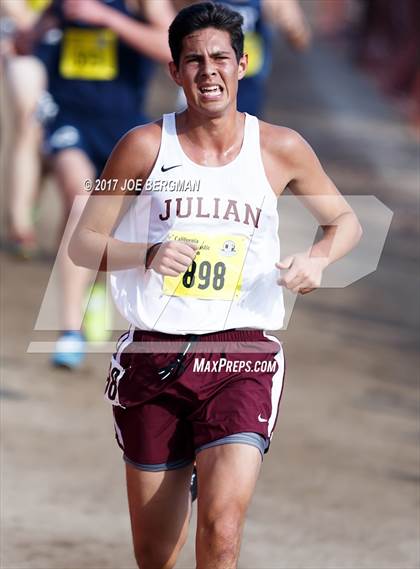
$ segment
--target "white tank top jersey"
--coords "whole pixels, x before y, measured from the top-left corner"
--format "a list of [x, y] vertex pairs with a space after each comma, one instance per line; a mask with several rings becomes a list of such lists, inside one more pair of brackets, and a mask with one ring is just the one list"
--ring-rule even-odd
[[176, 132], [175, 113], [163, 115], [161, 143], [157, 159], [149, 178], [143, 185], [141, 195], [135, 199], [114, 233], [115, 238], [123, 241], [157, 243], [167, 240], [193, 241], [198, 247], [194, 261], [187, 271], [178, 277], [166, 277], [143, 267], [111, 273], [112, 294], [118, 310], [131, 324], [140, 329], [173, 334], [201, 334], [237, 328], [247, 328], [276, 330], [282, 327], [284, 315], [282, 288], [276, 283], [280, 273], [274, 264], [281, 258], [278, 231], [277, 199], [267, 179], [262, 162], [259, 139], [259, 123], [256, 117], [246, 114], [243, 143], [240, 151], [234, 160], [224, 166], [208, 167], [194, 163], [183, 151]]

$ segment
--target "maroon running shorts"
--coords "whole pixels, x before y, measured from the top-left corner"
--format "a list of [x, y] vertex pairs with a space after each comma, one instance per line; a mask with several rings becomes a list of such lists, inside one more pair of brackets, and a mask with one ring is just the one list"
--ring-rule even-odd
[[281, 343], [273, 336], [266, 335], [263, 331], [241, 329], [201, 335], [174, 335], [131, 329], [119, 338], [116, 352], [112, 357], [104, 396], [113, 404], [116, 438], [127, 462], [139, 468], [162, 470], [182, 467], [194, 460], [196, 453], [202, 446], [239, 433], [255, 433], [264, 438], [266, 451], [276, 423], [283, 386], [285, 365]]

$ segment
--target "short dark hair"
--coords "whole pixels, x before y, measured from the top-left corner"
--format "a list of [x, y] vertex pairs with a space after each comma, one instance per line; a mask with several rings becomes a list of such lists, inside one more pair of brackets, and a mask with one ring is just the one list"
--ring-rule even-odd
[[243, 20], [242, 16], [238, 13], [221, 4], [210, 2], [203, 2], [186, 7], [179, 12], [169, 27], [169, 45], [173, 60], [178, 69], [179, 65], [183, 39], [195, 31], [211, 27], [220, 30], [228, 32], [230, 36], [232, 48], [235, 52], [238, 63], [243, 54], [244, 35], [242, 29]]

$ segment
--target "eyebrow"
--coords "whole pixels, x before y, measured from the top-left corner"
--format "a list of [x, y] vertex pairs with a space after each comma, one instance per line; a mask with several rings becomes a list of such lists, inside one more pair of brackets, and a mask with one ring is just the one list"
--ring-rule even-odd
[[[213, 52], [209, 55], [212, 57], [216, 57], [222, 55], [230, 55], [230, 52], [228, 51], [219, 50], [214, 52]], [[195, 52], [189, 52], [184, 55], [184, 58], [201, 57], [203, 55]]]

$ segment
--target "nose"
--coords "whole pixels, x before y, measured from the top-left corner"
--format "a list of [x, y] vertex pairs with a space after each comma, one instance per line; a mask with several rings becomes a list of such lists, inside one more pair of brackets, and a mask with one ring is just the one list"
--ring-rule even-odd
[[200, 69], [200, 74], [201, 78], [207, 77], [211, 77], [216, 75], [216, 72], [214, 63], [211, 58], [204, 58]]

